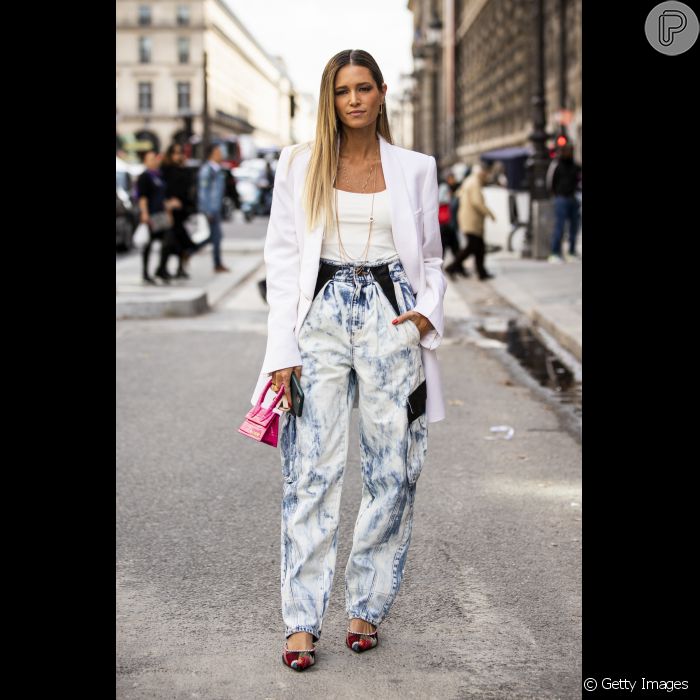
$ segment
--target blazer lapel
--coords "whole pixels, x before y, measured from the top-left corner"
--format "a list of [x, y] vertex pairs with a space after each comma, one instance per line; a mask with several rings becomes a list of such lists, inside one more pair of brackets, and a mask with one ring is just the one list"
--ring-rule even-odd
[[416, 239], [416, 223], [403, 171], [392, 146], [379, 134], [382, 165], [390, 204], [392, 224], [392, 235], [396, 250], [415, 291], [419, 286], [419, 281], [413, 274], [416, 255], [415, 243]]

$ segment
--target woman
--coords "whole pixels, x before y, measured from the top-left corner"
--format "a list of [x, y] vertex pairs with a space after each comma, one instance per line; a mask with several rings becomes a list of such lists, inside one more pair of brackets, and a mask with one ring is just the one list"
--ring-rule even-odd
[[253, 404], [270, 376], [273, 390], [284, 384], [286, 400], [291, 407], [290, 378], [295, 371], [305, 398], [301, 417], [285, 410], [280, 420], [280, 448], [284, 486], [282, 506], [281, 563], [282, 612], [285, 629], [284, 664], [301, 671], [313, 664], [334, 575], [340, 495], [348, 444], [349, 420], [356, 390], [359, 394], [363, 492], [350, 555], [345, 572], [345, 596], [348, 625], [346, 644], [357, 652], [377, 646], [377, 627], [385, 619], [399, 589], [411, 534], [416, 484], [427, 449], [427, 424], [445, 417], [435, 349], [443, 336], [443, 298], [446, 286], [438, 218], [437, 177], [435, 158], [392, 146], [385, 104], [386, 86], [375, 60], [363, 50], [344, 50], [331, 58], [322, 75], [315, 142], [283, 149], [278, 163], [265, 249], [269, 311], [267, 349]]
[[[455, 175], [451, 172], [446, 175], [446, 180], [439, 185], [438, 192], [438, 198], [440, 206], [446, 208], [449, 213], [449, 219], [440, 225], [442, 245], [443, 259], [448, 246], [452, 252], [453, 257], [457, 257], [460, 252], [459, 243], [457, 235], [457, 219], [458, 200], [455, 193], [458, 188], [458, 184]], [[461, 264], [458, 268], [460, 274], [466, 278], [470, 275]]]
[[[143, 155], [143, 162], [145, 169], [138, 178], [137, 184], [138, 202], [140, 214], [140, 222], [148, 225], [149, 231], [149, 239], [142, 251], [142, 277], [145, 284], [156, 285], [155, 280], [150, 275], [148, 269], [151, 249], [154, 241], [159, 240], [163, 243], [165, 232], [171, 227], [171, 220], [166, 208], [165, 183], [160, 172], [159, 167], [162, 156], [152, 149], [148, 149]], [[162, 263], [155, 272], [165, 283], [169, 282], [169, 276], [162, 275]]]
[[489, 169], [481, 165], [475, 165], [470, 174], [464, 181], [458, 191], [459, 204], [458, 213], [458, 225], [467, 237], [468, 244], [455, 258], [451, 264], [445, 267], [445, 272], [452, 278], [459, 273], [464, 261], [472, 254], [474, 254], [477, 273], [481, 282], [495, 277], [486, 270], [484, 262], [486, 253], [486, 247], [484, 239], [485, 220], [487, 216], [496, 221], [495, 215], [487, 206], [483, 195], [482, 188], [490, 179], [491, 173]]
[[184, 225], [185, 220], [195, 211], [195, 205], [192, 198], [192, 179], [184, 165], [185, 157], [183, 147], [177, 143], [173, 143], [167, 148], [161, 167], [162, 177], [166, 184], [166, 198], [172, 205], [173, 226], [166, 236], [159, 268], [168, 277], [167, 262], [170, 255], [178, 256], [178, 267], [175, 277], [185, 279], [190, 278], [184, 268], [184, 263], [197, 247], [191, 239]]

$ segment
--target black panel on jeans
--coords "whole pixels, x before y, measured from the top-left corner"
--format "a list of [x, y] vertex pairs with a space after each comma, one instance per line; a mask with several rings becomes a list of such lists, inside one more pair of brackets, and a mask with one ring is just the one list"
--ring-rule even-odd
[[426, 412], [427, 389], [426, 380], [423, 380], [413, 392], [409, 395], [407, 405], [407, 411], [409, 424], [414, 420], [418, 418]]

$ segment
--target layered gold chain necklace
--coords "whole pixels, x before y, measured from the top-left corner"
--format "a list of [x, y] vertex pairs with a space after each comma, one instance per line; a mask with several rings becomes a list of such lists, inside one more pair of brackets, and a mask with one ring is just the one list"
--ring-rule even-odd
[[[372, 197], [367, 242], [361, 257], [365, 259], [355, 259], [351, 258], [343, 245], [340, 230], [338, 212], [339, 208], [338, 203], [338, 189], [335, 187], [335, 204], [336, 228], [338, 239], [338, 244], [339, 256], [343, 262], [353, 263], [357, 262], [368, 263], [367, 255], [370, 245], [372, 230], [374, 219], [373, 214], [374, 202], [374, 198], [376, 191], [376, 184], [378, 167], [376, 167], [380, 161], [379, 146], [378, 144], [377, 159], [372, 165], [367, 178], [361, 192], [363, 194], [370, 179], [374, 171], [374, 176]], [[345, 183], [351, 185], [346, 176]], [[339, 179], [336, 173], [336, 181]]]

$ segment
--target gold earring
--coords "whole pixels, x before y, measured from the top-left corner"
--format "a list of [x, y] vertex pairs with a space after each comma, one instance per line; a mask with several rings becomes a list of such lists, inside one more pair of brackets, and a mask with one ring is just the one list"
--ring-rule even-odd
[[383, 103], [380, 104], [379, 114], [381, 115], [382, 113], [382, 109]]

